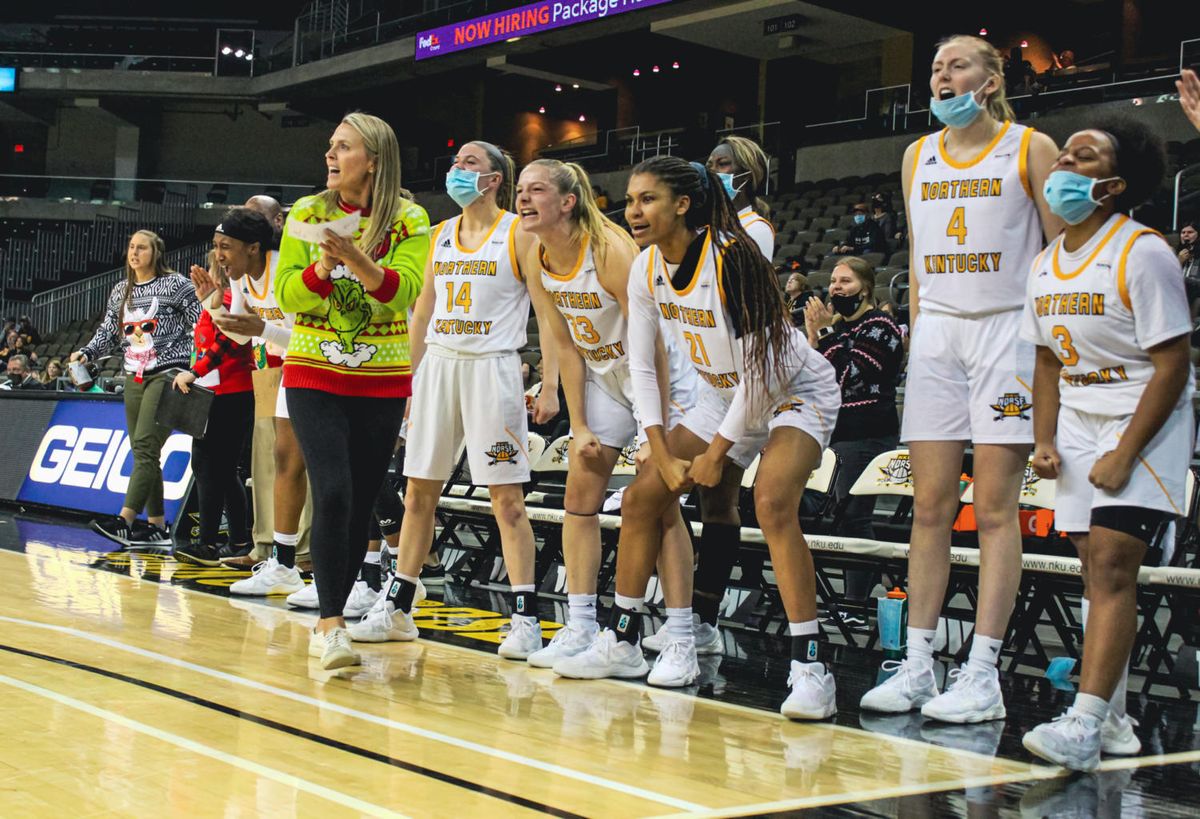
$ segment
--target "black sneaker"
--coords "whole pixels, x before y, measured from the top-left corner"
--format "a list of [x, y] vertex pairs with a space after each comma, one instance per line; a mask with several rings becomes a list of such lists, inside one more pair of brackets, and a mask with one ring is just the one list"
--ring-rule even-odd
[[248, 543], [239, 545], [227, 543], [219, 548], [218, 553], [219, 559], [223, 562], [227, 560], [244, 557], [251, 554], [253, 550], [253, 544]]
[[433, 566], [423, 565], [419, 577], [420, 581], [427, 587], [432, 586], [442, 586], [445, 582], [446, 574], [444, 565], [440, 564]]
[[94, 519], [91, 523], [91, 528], [98, 533], [124, 547], [128, 547], [130, 543], [131, 532], [129, 524], [120, 516], [102, 522]]
[[173, 545], [172, 535], [166, 530], [156, 525], [135, 520], [129, 539], [130, 545], [134, 547], [168, 547]]
[[186, 563], [209, 567], [215, 567], [220, 566], [219, 551], [216, 546], [208, 544], [188, 544], [175, 547], [173, 554], [176, 560]]

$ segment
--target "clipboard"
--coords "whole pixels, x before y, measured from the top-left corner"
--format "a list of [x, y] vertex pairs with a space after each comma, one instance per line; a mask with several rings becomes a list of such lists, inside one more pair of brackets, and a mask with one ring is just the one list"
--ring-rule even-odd
[[158, 404], [155, 420], [158, 425], [180, 431], [196, 439], [203, 439], [206, 433], [210, 410], [215, 394], [213, 390], [192, 384], [189, 389], [189, 393], [185, 394], [174, 388], [173, 380], [178, 371], [168, 371], [169, 378]]

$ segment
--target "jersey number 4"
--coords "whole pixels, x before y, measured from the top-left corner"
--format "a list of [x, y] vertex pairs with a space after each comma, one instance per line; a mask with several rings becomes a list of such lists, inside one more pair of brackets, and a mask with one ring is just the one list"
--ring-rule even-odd
[[465, 312], [469, 313], [471, 305], [471, 282], [463, 282], [455, 294], [455, 283], [448, 280], [445, 284], [447, 291], [447, 312], [453, 312], [456, 305], [462, 307]]
[[957, 245], [965, 245], [967, 234], [967, 228], [965, 224], [965, 207], [959, 206], [953, 212], [946, 230], [946, 236], [957, 238]]

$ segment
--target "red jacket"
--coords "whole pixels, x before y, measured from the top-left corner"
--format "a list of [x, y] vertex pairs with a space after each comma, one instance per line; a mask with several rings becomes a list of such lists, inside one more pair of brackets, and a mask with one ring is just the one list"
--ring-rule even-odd
[[[201, 378], [216, 370], [219, 374], [219, 383], [211, 387], [217, 395], [253, 391], [252, 373], [255, 368], [252, 347], [248, 344], [238, 344], [217, 329], [208, 310], [204, 310], [194, 329], [194, 345], [197, 357], [191, 371]], [[231, 304], [231, 293], [227, 288], [222, 299], [223, 306], [228, 309]]]

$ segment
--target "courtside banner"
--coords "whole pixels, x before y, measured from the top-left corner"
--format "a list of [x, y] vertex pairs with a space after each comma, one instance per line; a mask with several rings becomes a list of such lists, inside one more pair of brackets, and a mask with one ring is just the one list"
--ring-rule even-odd
[[671, 0], [545, 0], [517, 8], [420, 32], [417, 36], [415, 58], [420, 60], [464, 50], [516, 37], [521, 37], [667, 3]]
[[[16, 500], [77, 510], [116, 515], [120, 511], [131, 473], [133, 460], [122, 402], [62, 400], [58, 402], [40, 438], [27, 457], [28, 469]], [[191, 482], [191, 437], [177, 432], [169, 437], [161, 453], [166, 518], [171, 522], [177, 518]]]

